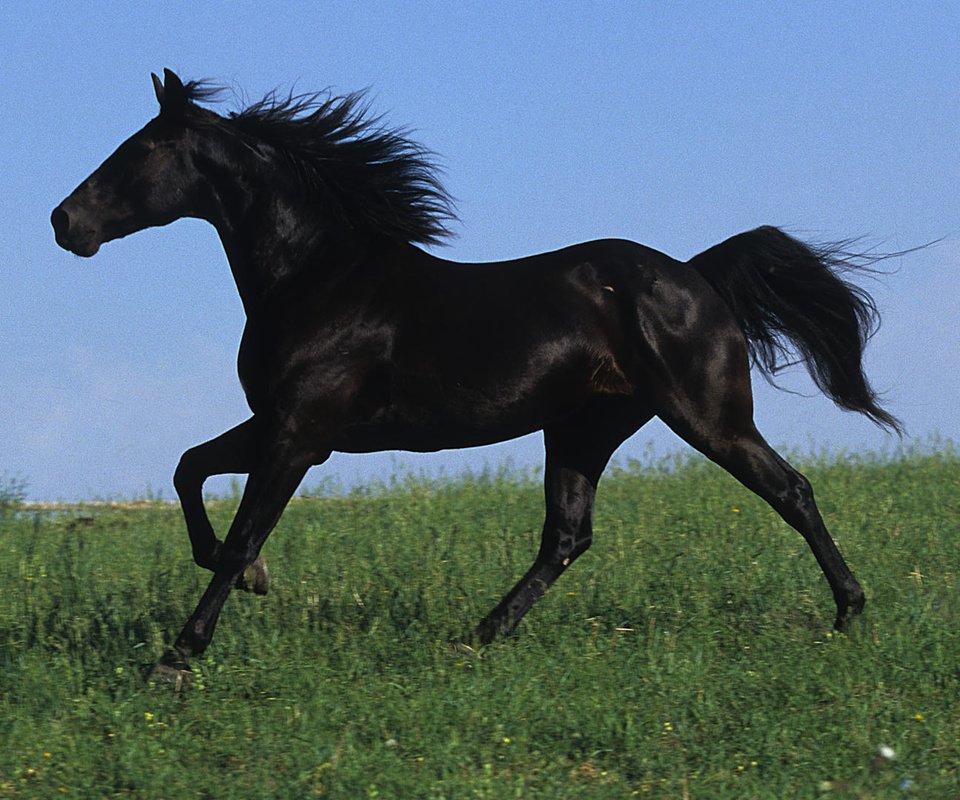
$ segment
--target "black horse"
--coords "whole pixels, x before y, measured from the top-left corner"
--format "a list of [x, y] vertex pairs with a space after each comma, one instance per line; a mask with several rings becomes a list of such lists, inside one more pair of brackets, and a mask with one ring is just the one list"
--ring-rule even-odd
[[[535, 601], [590, 544], [595, 488], [613, 450], [654, 416], [772, 505], [810, 545], [834, 593], [839, 630], [864, 608], [864, 595], [824, 526], [808, 482], [767, 444], [754, 426], [750, 366], [770, 374], [793, 347], [821, 390], [841, 407], [863, 413], [882, 426], [897, 430], [898, 422], [879, 406], [862, 370], [862, 353], [877, 318], [872, 298], [840, 277], [850, 262], [838, 248], [812, 248], [769, 226], [740, 234], [683, 263], [635, 242], [603, 239], [504, 263], [462, 264], [445, 261], [414, 246], [442, 240], [453, 211], [425, 150], [368, 115], [359, 96], [271, 96], [225, 118], [200, 104], [216, 92], [202, 82], [183, 82], [167, 69], [163, 81], [152, 76], [161, 113], [127, 141], [53, 211], [51, 221], [60, 247], [90, 257], [107, 241], [187, 216], [208, 220], [221, 237], [247, 316], [237, 367], [253, 415], [246, 422], [184, 453], [174, 476], [196, 562], [215, 575], [160, 668], [166, 675], [184, 677], [188, 660], [208, 647], [224, 602], [234, 586], [265, 593], [268, 580], [260, 549], [310, 466], [323, 463], [332, 453], [465, 448], [544, 430], [546, 518], [539, 552], [530, 570], [480, 623], [473, 640], [482, 644], [513, 630]], [[250, 475], [226, 540], [218, 541], [203, 506], [201, 488], [206, 477], [226, 472]]]

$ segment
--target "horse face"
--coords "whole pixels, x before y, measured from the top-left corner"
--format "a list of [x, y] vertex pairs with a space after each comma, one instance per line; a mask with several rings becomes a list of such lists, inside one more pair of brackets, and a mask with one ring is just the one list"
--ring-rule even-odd
[[189, 144], [189, 131], [181, 125], [176, 125], [161, 115], [127, 140], [53, 211], [51, 218], [57, 244], [78, 255], [88, 257], [94, 255], [103, 243], [149, 227], [167, 224], [183, 216], [193, 215], [198, 177], [193, 165]]

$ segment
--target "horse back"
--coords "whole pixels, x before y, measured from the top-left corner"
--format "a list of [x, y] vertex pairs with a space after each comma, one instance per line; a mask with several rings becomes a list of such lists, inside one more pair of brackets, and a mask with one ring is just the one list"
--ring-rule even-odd
[[637, 338], [663, 327], [663, 298], [689, 303], [699, 293], [711, 291], [693, 270], [657, 251], [629, 241], [608, 238], [507, 262], [467, 264], [445, 261], [410, 245], [358, 264], [336, 281], [308, 281], [275, 305], [282, 313], [251, 320], [242, 350], [255, 355], [240, 373], [252, 405], [258, 401], [269, 408], [308, 409], [307, 418], [339, 420], [335, 449], [364, 451], [387, 448], [429, 450], [499, 441], [536, 430], [573, 413], [599, 396], [633, 396], [644, 372], [645, 348]]

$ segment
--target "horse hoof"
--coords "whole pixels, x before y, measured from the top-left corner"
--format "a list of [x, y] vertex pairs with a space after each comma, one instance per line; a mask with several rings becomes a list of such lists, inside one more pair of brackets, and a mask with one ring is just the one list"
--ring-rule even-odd
[[149, 675], [149, 682], [168, 684], [172, 685], [175, 693], [179, 692], [190, 685], [194, 676], [188, 664], [180, 655], [173, 651], [167, 651], [155, 665]]
[[466, 658], [470, 660], [475, 660], [481, 658], [481, 654], [479, 649], [463, 641], [455, 641], [451, 643], [451, 648], [455, 656]]
[[860, 612], [849, 610], [842, 614], [838, 614], [834, 623], [834, 630], [840, 633], [848, 633], [851, 623]]
[[847, 632], [852, 620], [863, 612], [865, 604], [865, 598], [862, 591], [854, 595], [847, 605], [846, 603], [838, 612], [834, 627], [839, 632]]
[[245, 591], [250, 591], [258, 595], [267, 595], [269, 586], [269, 576], [265, 561], [262, 556], [258, 556], [256, 560], [246, 568], [237, 581], [236, 587]]

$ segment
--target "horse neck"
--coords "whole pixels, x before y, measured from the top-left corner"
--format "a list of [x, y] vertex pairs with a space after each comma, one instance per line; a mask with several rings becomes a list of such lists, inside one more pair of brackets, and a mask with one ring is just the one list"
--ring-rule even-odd
[[265, 233], [259, 233], [254, 227], [244, 230], [242, 225], [227, 229], [217, 224], [217, 229], [244, 307], [248, 313], [257, 306], [261, 299], [278, 285], [298, 271], [297, 266], [285, 251], [284, 243]]
[[217, 202], [208, 218], [218, 232], [245, 309], [248, 313], [257, 306], [263, 297], [273, 291], [276, 287], [315, 265], [324, 256], [318, 222], [309, 205], [297, 202], [293, 193], [284, 193], [282, 182], [272, 182], [268, 176], [255, 176], [251, 181], [251, 173], [235, 172], [243, 177], [243, 185], [215, 186]]
[[212, 153], [207, 160], [206, 177], [212, 199], [204, 216], [217, 229], [247, 315], [254, 310], [265, 296], [309, 270], [320, 280], [335, 281], [366, 253], [382, 248], [385, 243], [355, 232], [349, 235], [339, 224], [331, 224], [318, 204], [305, 199], [295, 180], [262, 155], [228, 140], [217, 152], [220, 156], [214, 165]]
[[218, 229], [242, 303], [248, 316], [254, 311], [265, 297], [284, 290], [284, 286], [301, 286], [299, 278], [309, 276], [311, 291], [322, 291], [335, 285], [364, 259], [369, 261], [372, 252], [381, 252], [388, 243], [371, 241], [365, 242], [347, 237], [324, 237], [316, 233], [316, 222], [308, 220], [292, 235], [278, 236], [274, 226], [265, 221], [259, 221], [269, 229], [266, 233], [253, 227], [238, 235], [226, 236]]

